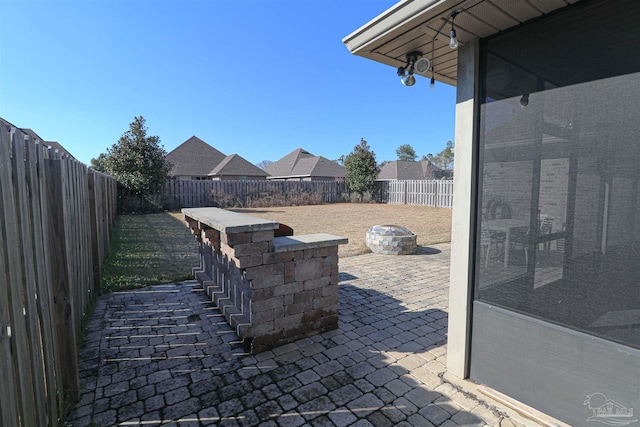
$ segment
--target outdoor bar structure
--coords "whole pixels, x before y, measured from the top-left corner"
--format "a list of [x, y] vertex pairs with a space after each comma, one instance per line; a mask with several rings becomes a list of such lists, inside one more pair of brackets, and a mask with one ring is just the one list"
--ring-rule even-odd
[[[342, 40], [351, 53], [389, 65], [389, 80], [404, 74], [405, 88], [398, 82], [398, 89], [431, 103], [430, 79], [435, 80], [435, 92], [442, 83], [456, 85], [454, 194], [447, 357], [448, 376], [468, 378], [569, 425], [638, 425], [640, 404], [640, 122], [640, 1], [630, 0], [402, 0]], [[416, 126], [420, 126], [420, 111], [413, 113]]]
[[347, 238], [326, 234], [274, 237], [277, 230], [281, 228], [279, 223], [217, 208], [189, 208], [181, 210], [185, 219], [199, 243], [201, 263], [199, 267], [194, 268], [194, 275], [228, 322], [253, 353], [259, 352], [306, 337], [338, 327], [338, 245], [347, 243]]

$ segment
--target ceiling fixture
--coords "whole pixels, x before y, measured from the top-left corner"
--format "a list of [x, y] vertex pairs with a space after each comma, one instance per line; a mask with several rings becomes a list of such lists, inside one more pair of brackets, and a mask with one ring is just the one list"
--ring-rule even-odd
[[397, 75], [401, 77], [401, 83], [406, 86], [413, 86], [416, 82], [414, 73], [421, 75], [426, 76], [431, 66], [431, 61], [427, 58], [422, 57], [422, 53], [418, 51], [413, 51], [406, 54], [406, 59], [407, 61], [405, 65], [398, 68]]
[[407, 63], [403, 66], [399, 67], [397, 71], [397, 75], [401, 77], [401, 83], [406, 86], [413, 86], [415, 83], [414, 70], [415, 72], [415, 63], [418, 57], [421, 56], [421, 52], [414, 51], [406, 54]]
[[433, 64], [434, 64], [435, 40], [442, 31], [444, 26], [451, 20], [451, 25], [449, 47], [452, 49], [458, 49], [459, 45], [454, 24], [455, 19], [459, 13], [463, 12], [481, 3], [486, 0], [481, 0], [475, 5], [463, 10], [454, 10], [450, 15], [449, 19], [443, 20], [442, 24], [433, 37], [431, 41], [431, 60], [425, 57], [422, 57], [422, 53], [418, 51], [409, 52], [406, 56], [407, 62], [405, 65], [398, 68], [397, 73], [401, 78], [401, 83], [406, 86], [413, 86], [416, 82], [414, 73], [427, 77], [430, 70], [431, 72], [430, 87], [433, 91], [435, 87], [435, 74]]
[[[454, 26], [454, 20], [457, 15], [465, 10], [461, 11], [454, 10], [451, 14], [449, 18], [443, 21], [441, 25], [435, 33], [431, 41], [431, 59], [430, 63], [431, 67], [431, 77], [430, 86], [431, 90], [435, 89], [434, 53], [435, 51], [435, 41], [438, 35], [442, 34], [443, 29], [449, 21], [450, 18], [452, 26], [450, 33], [450, 41], [449, 46], [453, 49], [458, 48], [458, 43]], [[482, 2], [483, 0], [479, 0]]]
[[428, 58], [424, 57], [420, 57], [415, 63], [415, 73], [426, 77], [431, 67], [431, 62]]
[[454, 23], [455, 17], [456, 17], [458, 12], [454, 11], [451, 16], [451, 24], [450, 37], [449, 48], [454, 49], [458, 48], [459, 44], [457, 39], [456, 32], [454, 27]]

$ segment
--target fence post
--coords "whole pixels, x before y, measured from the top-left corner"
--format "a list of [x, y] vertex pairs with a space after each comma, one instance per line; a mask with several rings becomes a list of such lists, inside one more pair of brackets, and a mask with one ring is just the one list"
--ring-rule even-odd
[[100, 257], [98, 219], [98, 214], [96, 204], [97, 199], [96, 194], [95, 175], [92, 170], [88, 170], [88, 185], [89, 207], [89, 215], [91, 239], [92, 261], [92, 265], [94, 286], [93, 291], [100, 293], [101, 289], [100, 266]]
[[402, 204], [406, 205], [407, 203], [407, 189], [408, 185], [407, 181], [404, 181], [403, 184], [403, 202]]
[[60, 160], [46, 159], [45, 164], [49, 196], [49, 204], [48, 227], [49, 233], [47, 237], [51, 263], [53, 290], [55, 328], [61, 362], [63, 386], [71, 400], [76, 400], [79, 393], [78, 364], [76, 350], [76, 334], [71, 291], [70, 286], [70, 274], [68, 267], [65, 226], [64, 189], [66, 178], [66, 173], [63, 169], [65, 164]]

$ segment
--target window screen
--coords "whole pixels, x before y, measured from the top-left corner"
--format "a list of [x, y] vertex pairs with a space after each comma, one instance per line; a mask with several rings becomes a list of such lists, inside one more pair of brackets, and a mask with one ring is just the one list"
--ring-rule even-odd
[[475, 286], [476, 299], [640, 348], [640, 25], [640, 3], [632, 0], [583, 1], [556, 14], [484, 42], [482, 52], [483, 101], [480, 113], [480, 185]]

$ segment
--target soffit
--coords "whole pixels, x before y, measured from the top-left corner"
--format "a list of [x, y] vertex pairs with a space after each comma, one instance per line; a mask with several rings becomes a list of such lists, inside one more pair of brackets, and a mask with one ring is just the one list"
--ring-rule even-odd
[[412, 51], [418, 51], [431, 60], [435, 79], [455, 86], [457, 78], [457, 51], [449, 48], [449, 32], [452, 26], [448, 21], [454, 11], [458, 12], [454, 22], [460, 46], [476, 38], [485, 38], [567, 6], [581, 0], [403, 0], [344, 38], [343, 42], [351, 53], [397, 68], [406, 64], [406, 54]]

